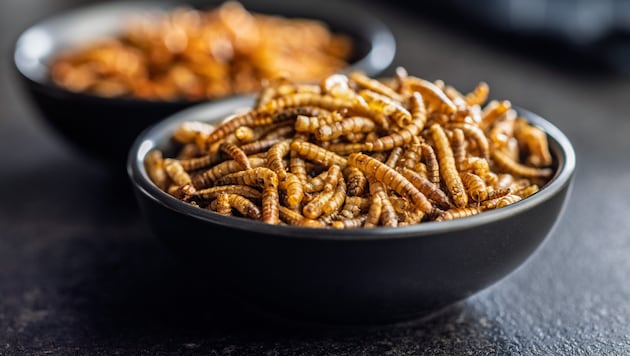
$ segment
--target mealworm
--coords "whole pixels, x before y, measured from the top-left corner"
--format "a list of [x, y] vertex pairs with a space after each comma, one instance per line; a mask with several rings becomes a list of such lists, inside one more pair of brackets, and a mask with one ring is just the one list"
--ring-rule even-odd
[[442, 127], [437, 124], [433, 124], [430, 128], [432, 137], [434, 141], [439, 164], [440, 173], [443, 178], [449, 194], [454, 204], [458, 207], [465, 207], [468, 203], [466, 192], [457, 170], [452, 150], [447, 137]]
[[362, 153], [353, 153], [348, 156], [348, 164], [358, 168], [364, 172], [369, 177], [373, 177], [389, 188], [394, 190], [399, 194], [411, 200], [415, 207], [426, 213], [430, 213], [434, 211], [434, 207], [422, 193], [397, 171], [383, 163], [369, 156]]

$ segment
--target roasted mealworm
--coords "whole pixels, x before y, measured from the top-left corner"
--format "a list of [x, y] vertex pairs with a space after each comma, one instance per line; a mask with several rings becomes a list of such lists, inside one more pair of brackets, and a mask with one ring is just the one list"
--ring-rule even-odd
[[221, 193], [217, 195], [215, 200], [210, 203], [210, 208], [219, 214], [228, 216], [232, 215], [232, 208], [230, 203], [228, 193]]
[[287, 156], [290, 151], [290, 147], [291, 139], [283, 139], [271, 147], [269, 149], [267, 153], [267, 166], [275, 172], [280, 180], [284, 180], [287, 174], [286, 169], [284, 162], [284, 157]]
[[526, 152], [528, 153], [527, 162], [528, 163], [536, 167], [542, 167], [551, 165], [552, 161], [552, 157], [550, 152], [546, 133], [541, 129], [528, 123], [524, 118], [517, 118], [515, 124], [514, 136], [517, 138], [520, 145], [526, 148]]
[[427, 174], [430, 181], [435, 184], [439, 185], [441, 180], [440, 175], [440, 170], [438, 160], [434, 150], [432, 146], [425, 143], [420, 144], [422, 156], [427, 169]]
[[442, 127], [436, 123], [430, 126], [431, 136], [434, 142], [438, 159], [440, 173], [444, 180], [445, 185], [450, 196], [456, 207], [465, 207], [468, 203], [468, 199], [462, 182], [457, 170], [452, 150], [447, 137]]
[[230, 143], [222, 143], [219, 147], [219, 151], [235, 161], [245, 170], [252, 168], [252, 166], [247, 155], [237, 145]]
[[435, 209], [425, 196], [415, 186], [394, 169], [379, 161], [369, 156], [362, 153], [353, 153], [348, 156], [348, 164], [356, 167], [360, 169], [369, 177], [373, 177], [384, 184], [387, 188], [392, 189], [402, 196], [411, 200], [415, 207], [426, 213], [432, 213]]
[[351, 71], [347, 76], [350, 80], [354, 82], [361, 88], [369, 89], [370, 90], [381, 95], [383, 95], [397, 102], [404, 102], [403, 96], [377, 79], [371, 78], [361, 71]]
[[447, 195], [440, 187], [418, 173], [408, 168], [404, 167], [400, 167], [398, 169], [405, 178], [406, 178], [420, 191], [430, 200], [434, 202], [439, 208], [444, 209], [448, 209], [451, 205]]
[[290, 209], [284, 206], [279, 206], [279, 215], [280, 219], [290, 225], [296, 226], [307, 227], [318, 227], [322, 228], [326, 226], [321, 222], [315, 219], [311, 219], [307, 218], [298, 212]]
[[448, 98], [444, 92], [433, 83], [424, 79], [414, 76], [408, 75], [402, 82], [405, 91], [412, 92], [416, 91], [420, 93], [425, 100], [431, 105], [433, 111], [437, 111], [444, 112], [448, 114], [452, 114], [456, 112], [456, 105]]
[[461, 218], [468, 217], [479, 214], [483, 211], [481, 206], [476, 207], [459, 207], [450, 209], [441, 213], [435, 220], [436, 221], [453, 220]]
[[298, 140], [293, 140], [290, 145], [291, 149], [306, 159], [327, 167], [331, 165], [336, 164], [343, 168], [346, 166], [347, 162], [346, 158], [312, 143]]
[[223, 193], [232, 194], [236, 194], [244, 197], [250, 199], [256, 200], [260, 200], [262, 196], [261, 192], [255, 188], [245, 185], [221, 185], [198, 190], [191, 195], [191, 199], [194, 201], [199, 200], [204, 200], [209, 201], [213, 200], [217, 198], [219, 194]]
[[482, 81], [478, 83], [476, 87], [469, 93], [465, 95], [464, 99], [469, 106], [476, 105], [481, 105], [485, 103], [488, 98], [489, 92], [489, 86], [487, 82]]
[[553, 172], [552, 168], [542, 168], [527, 166], [514, 160], [503, 151], [499, 150], [491, 150], [491, 156], [497, 166], [506, 172], [514, 175], [529, 178], [550, 178]]
[[148, 175], [151, 180], [162, 190], [166, 190], [170, 183], [170, 179], [164, 168], [163, 159], [163, 154], [161, 150], [154, 149], [147, 153], [144, 161], [144, 165]]
[[368, 177], [369, 182], [369, 186], [370, 192], [373, 196], [378, 196], [380, 201], [379, 218], [378, 216], [377, 225], [379, 222], [382, 226], [389, 227], [396, 227], [398, 224], [398, 217], [394, 208], [388, 196], [384, 182], [378, 181], [373, 175]]
[[[216, 180], [228, 174], [242, 170], [242, 165], [238, 162], [234, 160], [227, 160], [213, 166], [207, 170], [192, 177], [193, 186], [197, 189], [201, 189], [212, 186]], [[248, 160], [252, 168], [263, 167], [266, 163], [266, 159], [257, 157], [250, 157]]]
[[477, 203], [486, 199], [488, 195], [487, 188], [485, 182], [482, 178], [475, 174], [470, 172], [460, 172], [460, 177], [467, 193], [470, 198]]
[[195, 192], [195, 188], [192, 183], [191, 177], [184, 169], [181, 165], [178, 160], [169, 158], [165, 158], [163, 161], [164, 168], [167, 174], [179, 189], [183, 195], [183, 198], [187, 199], [189, 196]]
[[303, 199], [304, 195], [304, 191], [303, 184], [295, 174], [291, 173], [287, 173], [284, 179], [280, 181], [280, 188], [286, 192], [286, 203], [288, 207], [295, 210], [299, 208], [299, 206]]

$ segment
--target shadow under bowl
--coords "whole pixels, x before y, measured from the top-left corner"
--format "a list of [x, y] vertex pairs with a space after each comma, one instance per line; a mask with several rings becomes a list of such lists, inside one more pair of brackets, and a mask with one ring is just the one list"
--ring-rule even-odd
[[[123, 173], [127, 153], [134, 139], [143, 129], [160, 120], [183, 109], [207, 101], [163, 101], [128, 98], [109, 98], [66, 90], [54, 84], [51, 79], [48, 65], [54, 55], [60, 50], [116, 33], [120, 30], [126, 16], [157, 9], [168, 10], [180, 5], [187, 5], [202, 9], [220, 5], [217, 1], [204, 2], [192, 0], [186, 2], [151, 1], [111, 2], [89, 5], [61, 12], [43, 20], [26, 29], [16, 40], [13, 55], [15, 68], [26, 91], [49, 126], [74, 147], [88, 156], [120, 168]], [[354, 50], [345, 71], [360, 70], [371, 76], [378, 75], [390, 65], [394, 58], [396, 47], [395, 40], [389, 28], [376, 17], [362, 8], [342, 3], [332, 2], [323, 6], [317, 1], [284, 2], [279, 0], [247, 1], [241, 2], [248, 11], [291, 17], [299, 17], [322, 20], [330, 26], [331, 31], [347, 34], [353, 41]]]
[[261, 308], [286, 317], [326, 323], [387, 323], [422, 318], [463, 300], [503, 279], [525, 263], [543, 243], [560, 217], [573, 179], [576, 161], [574, 150], [566, 136], [551, 123], [529, 111], [518, 109], [519, 113], [546, 132], [555, 163], [555, 175], [538, 193], [506, 207], [451, 221], [431, 222], [395, 228], [360, 228], [343, 230], [271, 225], [243, 218], [224, 216], [189, 205], [160, 190], [149, 178], [143, 164], [146, 153], [157, 147], [167, 155], [174, 150], [170, 136], [181, 121], [198, 120], [208, 121], [219, 120], [238, 109], [252, 107], [252, 98], [233, 98], [220, 103], [204, 104], [182, 111], [142, 132], [129, 151], [127, 171], [138, 203], [152, 233], [207, 282], [219, 290], [228, 290]]

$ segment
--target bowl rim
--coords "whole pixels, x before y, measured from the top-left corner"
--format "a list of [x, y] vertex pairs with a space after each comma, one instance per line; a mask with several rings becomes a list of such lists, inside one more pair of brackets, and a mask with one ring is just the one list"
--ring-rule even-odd
[[128, 177], [138, 194], [176, 213], [186, 215], [194, 219], [247, 232], [256, 232], [271, 235], [322, 240], [379, 240], [427, 236], [466, 229], [490, 223], [522, 213], [550, 199], [572, 182], [576, 165], [576, 158], [573, 146], [567, 136], [553, 124], [540, 116], [528, 110], [513, 105], [518, 113], [546, 132], [557, 160], [556, 172], [549, 182], [534, 195], [505, 207], [488, 211], [473, 216], [448, 221], [428, 222], [398, 227], [387, 227], [340, 229], [272, 225], [242, 217], [224, 216], [196, 207], [175, 198], [158, 188], [149, 178], [144, 167], [143, 160], [149, 150], [158, 146], [157, 140], [166, 138], [178, 122], [200, 118], [207, 118], [211, 121], [227, 116], [227, 108], [236, 109], [249, 107], [253, 102], [252, 97], [242, 96], [227, 99], [217, 102], [196, 105], [181, 111], [143, 130], [138, 136], [130, 148], [126, 164]]
[[[70, 95], [97, 102], [114, 102], [132, 105], [141, 105], [152, 104], [186, 106], [242, 95], [229, 95], [225, 97], [191, 100], [184, 99], [168, 100], [141, 99], [133, 97], [108, 97], [82, 92], [74, 92], [52, 83], [48, 74], [48, 59], [55, 52], [50, 50], [39, 53], [32, 53], [29, 43], [33, 41], [42, 41], [43, 49], [58, 42], [55, 37], [47, 34], [50, 30], [68, 19], [75, 19], [81, 16], [92, 15], [105, 16], [104, 19], [111, 20], [125, 11], [162, 10], [172, 9], [177, 6], [186, 5], [201, 8], [211, 8], [225, 2], [221, 0], [200, 1], [196, 0], [179, 1], [175, 0], [132, 0], [123, 2], [110, 2], [79, 5], [54, 13], [31, 24], [22, 31], [13, 42], [12, 59], [14, 70], [24, 79], [53, 91], [58, 94]], [[301, 1], [295, 5], [291, 2], [283, 2], [279, 0], [239, 0], [249, 11], [291, 17], [300, 17], [323, 20], [329, 26], [338, 28], [342, 19], [349, 18], [349, 25], [343, 25], [351, 30], [341, 32], [354, 37], [358, 35], [368, 47], [365, 53], [340, 71], [346, 73], [355, 70], [360, 70], [371, 76], [379, 75], [389, 67], [395, 58], [397, 46], [396, 39], [390, 27], [381, 19], [374, 14], [359, 6], [344, 2], [330, 2], [325, 9], [315, 0]], [[284, 14], [280, 9], [288, 5], [288, 13], [311, 13], [315, 16]], [[340, 17], [351, 12], [352, 16]]]

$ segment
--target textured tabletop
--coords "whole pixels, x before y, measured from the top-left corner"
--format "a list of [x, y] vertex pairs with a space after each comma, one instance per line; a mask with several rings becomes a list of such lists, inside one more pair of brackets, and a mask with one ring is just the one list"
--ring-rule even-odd
[[459, 88], [472, 89], [481, 79], [489, 83], [492, 97], [510, 99], [512, 103], [540, 114], [562, 129], [573, 143], [577, 154], [577, 171], [566, 210], [543, 246], [519, 269], [496, 284], [429, 319], [393, 325], [354, 327], [330, 327], [295, 323], [262, 313], [214, 291], [202, 278], [184, 273], [167, 250], [152, 236], [136, 208], [127, 180], [112, 177], [111, 170], [75, 151], [45, 125], [18, 84], [9, 53], [19, 32], [36, 20], [81, 1], [3, 0], [0, 4], [1, 78], [0, 113], [0, 260], [0, 355], [424, 355], [613, 355], [630, 354], [630, 77], [594, 69], [560, 48], [553, 48], [554, 58], [538, 53], [551, 48], [443, 23], [418, 7], [404, 7], [396, 2], [368, 2], [362, 3], [390, 26], [398, 41], [398, 52], [388, 74], [397, 66], [404, 66], [410, 72], [429, 79], [441, 79]]

